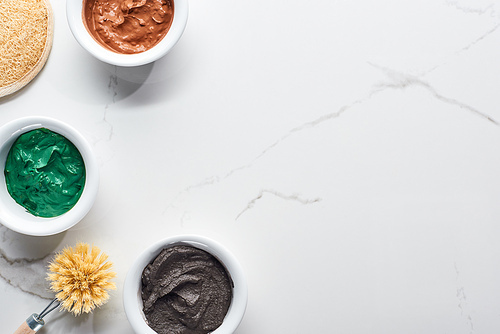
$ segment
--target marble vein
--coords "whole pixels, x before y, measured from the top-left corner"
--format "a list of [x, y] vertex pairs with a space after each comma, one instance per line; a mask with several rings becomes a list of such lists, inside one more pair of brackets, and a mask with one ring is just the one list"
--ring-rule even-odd
[[175, 203], [185, 194], [195, 189], [217, 184], [229, 178], [237, 173], [250, 168], [260, 159], [266, 155], [288, 139], [288, 138], [304, 131], [312, 129], [322, 124], [336, 119], [349, 110], [370, 100], [375, 95], [389, 88], [387, 87], [376, 87], [371, 90], [363, 97], [342, 106], [340, 108], [333, 112], [325, 114], [313, 120], [301, 124], [291, 129], [275, 141], [266, 147], [248, 162], [230, 170], [221, 176], [220, 175], [216, 175], [208, 177], [196, 184], [188, 186], [179, 192], [174, 198], [168, 206], [164, 209], [163, 214], [169, 209], [176, 207]]
[[38, 258], [15, 258], [15, 259], [8, 257], [4, 250], [0, 248], [0, 258], [3, 258], [7, 264], [12, 265], [22, 264], [23, 265], [27, 264], [36, 263], [46, 259], [50, 255]]
[[456, 275], [457, 287], [456, 292], [456, 296], [458, 300], [458, 307], [460, 310], [461, 315], [465, 317], [466, 318], [469, 329], [469, 334], [473, 334], [474, 332], [474, 326], [472, 318], [469, 312], [467, 312], [467, 297], [465, 293], [465, 288], [459, 284], [458, 284], [460, 280], [460, 273], [456, 262], [454, 262], [454, 266]]
[[171, 208], [177, 208], [177, 207], [176, 203], [181, 199], [183, 195], [190, 192], [195, 189], [200, 188], [218, 183], [221, 181], [219, 176], [211, 176], [199, 182], [199, 183], [188, 186], [182, 190], [178, 193], [167, 207], [163, 210], [162, 214], [164, 214]]
[[490, 12], [492, 17], [493, 15], [494, 17], [495, 11], [493, 4], [489, 4], [483, 8], [476, 8], [463, 6], [458, 3], [458, 1], [447, 1], [446, 3], [447, 5], [465, 13], [470, 14], [483, 15], [489, 12]]
[[[481, 35], [474, 40], [470, 42], [466, 45], [454, 53], [454, 56], [458, 57], [459, 56], [463, 53], [467, 51], [468, 51], [494, 33], [500, 28], [500, 23], [495, 24], [492, 28]], [[445, 61], [426, 70], [420, 73], [420, 76], [424, 76], [436, 70], [446, 64], [447, 62]]]
[[[317, 118], [299, 125], [291, 129], [265, 148], [258, 154], [246, 163], [230, 170], [222, 175], [216, 175], [208, 177], [197, 184], [191, 185], [183, 189], [175, 196], [170, 205], [165, 208], [164, 213], [170, 208], [175, 207], [175, 203], [185, 194], [195, 189], [213, 185], [222, 182], [237, 173], [250, 168], [259, 160], [273, 150], [292, 136], [338, 118], [343, 114], [356, 106], [361, 105], [371, 100], [374, 96], [387, 90], [396, 89], [404, 90], [410, 87], [420, 87], [426, 90], [436, 99], [440, 101], [460, 108], [485, 119], [495, 125], [499, 125], [498, 121], [491, 116], [463, 102], [451, 97], [446, 96], [440, 93], [427, 82], [420, 77], [440, 67], [436, 66], [425, 72], [421, 76], [417, 76], [396, 71], [373, 63], [368, 63], [383, 72], [390, 81], [376, 83], [369, 92], [360, 98], [342, 106], [335, 111], [322, 115]], [[458, 53], [466, 51], [496, 31], [500, 27], [499, 23], [490, 30], [460, 50]]]
[[231, 171], [224, 176], [224, 178], [231, 176], [235, 172], [252, 166], [253, 164], [290, 137], [304, 131], [312, 129], [322, 124], [336, 119], [349, 110], [368, 101], [375, 95], [389, 87], [376, 87], [363, 97], [353, 101], [350, 103], [342, 106], [337, 110], [333, 112], [322, 115], [315, 119], [304, 123], [293, 128], [283, 135], [277, 140], [268, 146], [263, 150], [247, 164], [239, 167]]
[[382, 71], [390, 80], [387, 82], [382, 82], [376, 85], [381, 88], [387, 88], [404, 90], [410, 87], [420, 87], [426, 90], [436, 99], [442, 102], [455, 106], [472, 113], [498, 126], [500, 124], [493, 117], [469, 105], [454, 98], [448, 97], [441, 94], [427, 82], [414, 75], [402, 73], [394, 70], [371, 63], [371, 65]]
[[[491, 35], [497, 31], [500, 26], [500, 21], [493, 26], [493, 27], [482, 34], [475, 39], [471, 41], [467, 44], [454, 53], [454, 56], [458, 57], [465, 52], [468, 51]], [[477, 9], [461, 7], [457, 5], [455, 0], [455, 2], [449, 2], [449, 5], [453, 5], [456, 8], [467, 13], [477, 14], [482, 15], [491, 10], [491, 17], [496, 17], [494, 8], [490, 5], [484, 9]], [[441, 67], [447, 63], [445, 60], [443, 63], [437, 64], [426, 70], [420, 72], [420, 76], [426, 75], [432, 72]]]
[[110, 75], [109, 79], [108, 88], [108, 92], [110, 92], [111, 96], [111, 102], [106, 104], [104, 108], [103, 117], [102, 121], [109, 126], [109, 135], [107, 139], [108, 141], [111, 140], [112, 136], [113, 136], [114, 132], [113, 133], [114, 128], [112, 124], [107, 118], [110, 105], [115, 103], [116, 102], [116, 98], [118, 94], [117, 87], [118, 89], [118, 82], [117, 69], [114, 65], [115, 73]]
[[458, 51], [457, 53], [460, 53], [468, 50], [486, 38], [492, 34], [497, 31], [500, 26], [500, 23], [497, 23], [496, 25], [489, 30], [484, 33], [484, 34], [480, 36]]
[[288, 201], [292, 201], [300, 203], [304, 205], [313, 204], [321, 201], [321, 198], [317, 198], [309, 199], [300, 197], [298, 194], [287, 195], [272, 189], [262, 189], [256, 197], [254, 197], [240, 213], [236, 216], [235, 220], [238, 220], [244, 213], [253, 208], [260, 199], [262, 199], [265, 194], [269, 194], [284, 200]]
[[[52, 252], [44, 256], [30, 258], [26, 257], [16, 258], [9, 256], [5, 250], [5, 246], [0, 246], [0, 279], [4, 280], [8, 285], [25, 293], [30, 295], [49, 300], [53, 298], [52, 294], [48, 291], [48, 284], [45, 279], [47, 265], [53, 255]], [[3, 244], [17, 240], [7, 236], [10, 230], [0, 224], [0, 237]]]
[[4, 250], [0, 248], [0, 278], [4, 280], [9, 285], [27, 294], [47, 300], [51, 300], [53, 297], [49, 290], [45, 279], [46, 267], [52, 256], [52, 253], [44, 257], [31, 259], [27, 258], [23, 258], [15, 259], [8, 257]]

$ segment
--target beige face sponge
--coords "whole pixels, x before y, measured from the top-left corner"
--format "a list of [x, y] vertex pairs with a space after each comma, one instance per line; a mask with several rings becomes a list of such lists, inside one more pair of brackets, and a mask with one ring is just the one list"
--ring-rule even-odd
[[32, 80], [43, 67], [47, 59], [51, 49], [53, 37], [53, 15], [51, 6], [49, 0], [2, 0], [0, 3], [0, 97], [11, 94], [22, 88]]

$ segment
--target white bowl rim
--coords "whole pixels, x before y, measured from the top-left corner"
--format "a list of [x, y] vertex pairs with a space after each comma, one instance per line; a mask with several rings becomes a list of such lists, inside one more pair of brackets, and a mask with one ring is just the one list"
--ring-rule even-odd
[[68, 0], [66, 3], [66, 13], [68, 24], [73, 35], [79, 44], [96, 58], [109, 64], [126, 67], [131, 67], [144, 65], [159, 59], [167, 54], [177, 43], [181, 37], [187, 24], [189, 8], [187, 0], [174, 0], [174, 17], [170, 29], [161, 41], [152, 48], [144, 52], [135, 54], [120, 54], [107, 49], [100, 45], [89, 33], [84, 25], [82, 13], [84, 0]]
[[236, 330], [242, 319], [246, 309], [248, 294], [247, 282], [242, 268], [235, 256], [223, 246], [212, 239], [198, 235], [190, 235], [186, 234], [173, 236], [160, 240], [146, 248], [136, 259], [131, 266], [125, 280], [123, 292], [123, 300], [125, 312], [132, 327], [136, 333], [145, 334], [156, 334], [156, 332], [147, 325], [142, 309], [141, 289], [142, 289], [141, 277], [144, 269], [163, 249], [180, 244], [189, 245], [206, 251], [215, 256], [225, 267], [233, 283], [233, 296], [231, 304], [223, 323], [211, 334], [231, 334]]
[[62, 215], [50, 218], [38, 217], [28, 212], [11, 197], [6, 188], [4, 172], [0, 173], [0, 223], [10, 229], [23, 234], [35, 236], [46, 236], [60, 233], [74, 226], [87, 214], [93, 205], [99, 188], [99, 173], [97, 161], [90, 144], [76, 129], [66, 123], [52, 118], [40, 116], [30, 116], [13, 120], [0, 127], [0, 164], [4, 170], [5, 159], [14, 141], [23, 133], [39, 128], [46, 128], [62, 135], [72, 142], [78, 149], [84, 161], [86, 174], [84, 189], [78, 201], [72, 209]]

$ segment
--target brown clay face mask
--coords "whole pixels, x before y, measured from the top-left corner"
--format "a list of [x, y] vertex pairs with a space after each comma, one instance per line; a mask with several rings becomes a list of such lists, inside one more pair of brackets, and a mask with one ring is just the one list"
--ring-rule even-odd
[[149, 50], [161, 41], [167, 33], [173, 21], [174, 9], [173, 0], [83, 0], [83, 19], [87, 29], [96, 41], [106, 48], [118, 53], [127, 54], [131, 54], [143, 52]]

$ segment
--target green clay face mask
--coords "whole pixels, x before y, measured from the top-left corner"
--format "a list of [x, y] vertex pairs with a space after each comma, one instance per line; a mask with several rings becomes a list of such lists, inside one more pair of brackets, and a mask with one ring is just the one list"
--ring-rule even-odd
[[61, 135], [45, 128], [40, 128], [25, 133], [19, 136], [12, 146], [7, 157], [4, 171], [7, 189], [12, 198], [34, 216], [43, 217], [55, 217], [63, 214], [70, 210], [77, 202], [83, 191], [86, 173], [82, 156], [74, 144]]

